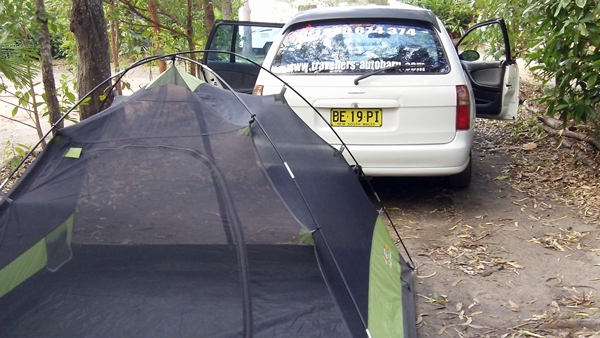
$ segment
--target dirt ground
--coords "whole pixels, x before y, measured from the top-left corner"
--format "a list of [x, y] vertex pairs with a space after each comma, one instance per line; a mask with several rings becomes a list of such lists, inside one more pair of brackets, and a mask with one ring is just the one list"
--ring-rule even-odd
[[[477, 140], [474, 153], [473, 182], [466, 190], [448, 190], [439, 179], [375, 179], [373, 183], [398, 229], [418, 270], [415, 275], [415, 282], [419, 337], [600, 337], [600, 320], [598, 312], [597, 293], [600, 286], [600, 255], [598, 229], [596, 225], [586, 224], [575, 211], [551, 200], [534, 198], [513, 189], [504, 177], [503, 167], [513, 159], [502, 153], [488, 153], [477, 148]], [[485, 137], [479, 133], [477, 139]]]
[[[36, 144], [40, 138], [36, 132], [31, 114], [22, 108], [13, 116], [12, 111], [18, 101], [14, 96], [7, 93], [0, 92], [0, 165], [4, 163], [12, 153], [12, 148], [21, 144], [28, 146], [32, 146]], [[157, 69], [150, 70], [149, 68], [140, 67], [129, 72], [123, 80], [129, 84], [130, 89], [123, 92], [127, 94], [140, 88], [156, 77]], [[56, 64], [54, 71], [57, 87], [60, 83], [60, 78], [63, 74], [70, 77], [74, 77], [73, 73], [69, 72], [64, 64]], [[36, 83], [35, 90], [38, 95], [43, 94], [43, 87], [41, 83], [41, 75], [38, 74], [37, 78], [33, 81]], [[10, 82], [4, 79], [0, 72], [0, 82], [8, 86], [8, 91], [15, 94], [16, 90]], [[45, 134], [51, 128], [47, 118], [41, 118], [42, 129]], [[70, 121], [65, 121], [65, 125], [69, 125]], [[76, 89], [71, 89], [72, 92], [76, 94]], [[73, 116], [77, 119], [77, 113]]]
[[[483, 124], [479, 121], [474, 146], [473, 182], [467, 190], [447, 189], [440, 178], [377, 178], [372, 181], [400, 234], [417, 269], [414, 275], [419, 337], [600, 337], [600, 306], [597, 295], [600, 289], [600, 235], [598, 229], [598, 215], [576, 203], [568, 203], [569, 193], [575, 198], [599, 181], [575, 185], [584, 176], [572, 174], [572, 170], [560, 161], [549, 164], [546, 169], [536, 168], [536, 153], [511, 152], [507, 140], [515, 135], [516, 124]], [[0, 113], [14, 120], [0, 118], [0, 153], [5, 154], [9, 144], [19, 143], [32, 144], [37, 140], [34, 130], [22, 124], [29, 121], [23, 113], [12, 118], [10, 99], [2, 96]], [[557, 184], [574, 185], [573, 189], [563, 195], [554, 193], [560, 186], [547, 185], [534, 174], [545, 170], [561, 178], [551, 181]], [[128, 77], [134, 90], [153, 77], [146, 71]], [[549, 142], [548, 148], [537, 149], [537, 154], [556, 151]], [[599, 198], [593, 188], [586, 198]], [[531, 143], [524, 139], [516, 147], [525, 147]], [[537, 187], [546, 187], [543, 193], [534, 193]], [[563, 178], [568, 173], [572, 181]]]

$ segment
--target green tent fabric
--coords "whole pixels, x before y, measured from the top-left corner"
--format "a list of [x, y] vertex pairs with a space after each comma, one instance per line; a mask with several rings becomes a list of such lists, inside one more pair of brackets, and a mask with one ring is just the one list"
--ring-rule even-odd
[[159, 76], [148, 84], [146, 85], [146, 89], [156, 88], [156, 87], [168, 84], [173, 84], [186, 87], [192, 91], [196, 90], [199, 85], [205, 82], [178, 68], [173, 65]]
[[414, 294], [411, 270], [397, 250], [380, 215], [365, 192], [354, 171], [341, 154], [313, 132], [284, 101], [273, 96], [239, 95], [200, 81], [173, 66], [145, 88], [114, 102], [109, 108], [77, 124], [61, 129], [0, 203], [0, 337], [294, 337], [363, 338], [416, 337]]

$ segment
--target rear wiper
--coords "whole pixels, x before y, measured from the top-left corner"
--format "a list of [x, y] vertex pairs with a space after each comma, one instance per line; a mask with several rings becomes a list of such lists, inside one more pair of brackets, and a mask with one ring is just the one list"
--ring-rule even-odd
[[387, 67], [376, 70], [370, 73], [365, 74], [361, 75], [354, 79], [354, 85], [358, 85], [360, 81], [373, 75], [376, 75], [383, 72], [391, 70], [407, 69], [414, 68], [420, 68], [413, 65], [408, 65], [410, 66], [404, 65], [395, 65], [393, 66]]

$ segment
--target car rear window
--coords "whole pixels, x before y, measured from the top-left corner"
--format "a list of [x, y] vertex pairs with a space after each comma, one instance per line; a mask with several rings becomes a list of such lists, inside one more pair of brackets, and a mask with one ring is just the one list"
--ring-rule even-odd
[[281, 74], [338, 73], [367, 73], [386, 68], [391, 68], [382, 73], [410, 73], [448, 73], [449, 67], [443, 47], [435, 30], [431, 27], [411, 22], [361, 22], [346, 22], [311, 23], [293, 27], [286, 32], [271, 66], [271, 71]]

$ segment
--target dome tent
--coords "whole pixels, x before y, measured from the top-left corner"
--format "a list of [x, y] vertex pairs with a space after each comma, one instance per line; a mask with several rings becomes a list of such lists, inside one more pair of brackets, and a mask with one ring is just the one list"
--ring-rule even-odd
[[315, 135], [278, 96], [255, 96], [239, 94], [190, 79], [189, 75], [173, 66], [151, 85], [116, 101], [111, 107], [73, 126], [61, 129], [0, 203], [0, 335], [23, 336], [266, 337], [416, 337], [411, 273], [356, 176], [339, 152]]

